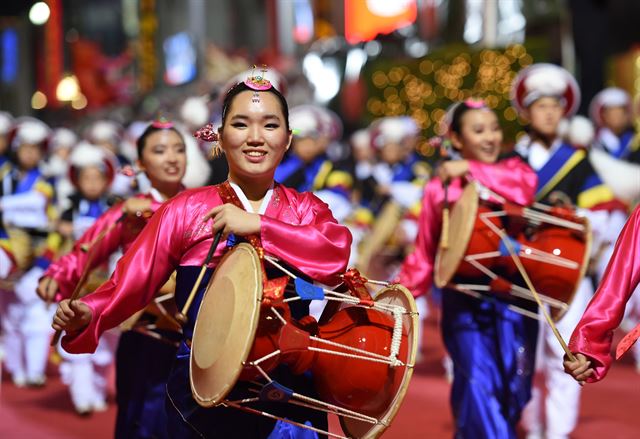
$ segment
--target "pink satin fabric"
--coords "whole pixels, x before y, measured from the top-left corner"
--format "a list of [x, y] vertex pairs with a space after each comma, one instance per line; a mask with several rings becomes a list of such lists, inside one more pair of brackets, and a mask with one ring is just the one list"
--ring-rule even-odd
[[[81, 299], [92, 309], [93, 317], [91, 323], [83, 332], [63, 337], [63, 347], [70, 353], [93, 352], [102, 333], [120, 323], [137, 311], [145, 307], [178, 266], [198, 266], [203, 263], [213, 239], [212, 223], [201, 221], [206, 213], [222, 202], [215, 186], [188, 190], [163, 205], [153, 217], [118, 264], [112, 278], [92, 294]], [[339, 275], [346, 270], [350, 251], [351, 235], [347, 228], [337, 223], [326, 204], [310, 193], [300, 193], [276, 184], [272, 198], [261, 220], [261, 238], [264, 251], [293, 266], [316, 281], [331, 285], [340, 283]], [[216, 267], [226, 245], [222, 240], [215, 252], [210, 267]]]
[[613, 360], [611, 353], [611, 347], [614, 329], [618, 327], [623, 319], [626, 303], [640, 282], [640, 206], [637, 206], [627, 222], [617, 240], [612, 256], [597, 290], [580, 321], [576, 327], [570, 339], [569, 348], [573, 353], [581, 353], [591, 358], [595, 373], [586, 381], [593, 382], [600, 380], [607, 374]]
[[[105, 212], [83, 235], [75, 244], [71, 251], [50, 265], [43, 276], [49, 276], [56, 280], [59, 286], [59, 292], [55, 299], [60, 300], [70, 297], [88, 261], [91, 252], [91, 270], [107, 262], [110, 255], [121, 248], [124, 253], [131, 245], [148, 220], [143, 218], [129, 217], [119, 223], [112, 229], [99, 241], [92, 245], [89, 252], [82, 251], [80, 246], [93, 241], [104, 230], [115, 224], [122, 214], [123, 203], [118, 203]], [[162, 204], [149, 194], [140, 194], [135, 198], [149, 198], [152, 202], [151, 208], [154, 213]]]
[[[442, 215], [444, 200], [444, 192], [440, 178], [434, 178], [426, 185], [422, 202], [422, 208], [418, 224], [419, 228], [414, 250], [405, 260], [398, 278], [399, 282], [406, 287], [417, 297], [427, 292], [430, 288], [433, 281], [433, 268], [440, 236], [442, 224]], [[518, 157], [512, 157], [492, 164], [470, 161], [469, 166], [469, 177], [465, 178], [457, 178], [451, 181], [448, 190], [448, 198], [451, 205], [458, 200], [465, 185], [469, 178], [477, 181], [512, 202], [521, 205], [531, 204], [534, 200], [537, 183], [537, 174], [522, 160]]]

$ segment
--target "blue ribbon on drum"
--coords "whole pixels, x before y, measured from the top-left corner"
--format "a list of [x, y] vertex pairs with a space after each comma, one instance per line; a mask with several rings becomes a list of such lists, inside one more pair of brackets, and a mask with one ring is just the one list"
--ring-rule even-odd
[[519, 256], [521, 249], [522, 245], [518, 241], [511, 237], [506, 236], [501, 239], [499, 246], [499, 251], [501, 256], [510, 256], [510, 253], [506, 243], [507, 239], [513, 249], [514, 253]]
[[315, 285], [299, 277], [295, 279], [294, 284], [297, 293], [301, 299], [306, 300], [323, 300], [325, 296], [323, 288]]

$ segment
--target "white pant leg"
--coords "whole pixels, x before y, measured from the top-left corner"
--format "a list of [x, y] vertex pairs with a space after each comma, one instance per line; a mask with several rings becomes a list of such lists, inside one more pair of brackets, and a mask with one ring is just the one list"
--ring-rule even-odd
[[544, 434], [543, 412], [544, 392], [544, 382], [543, 377], [538, 374], [535, 374], [531, 398], [522, 413], [521, 422], [526, 434], [526, 439], [542, 439]]
[[68, 385], [71, 398], [76, 410], [81, 411], [90, 411], [94, 400], [96, 391], [94, 387], [94, 370], [90, 355], [86, 354], [82, 354], [70, 361], [65, 361], [65, 365], [60, 367], [66, 369], [66, 381]]
[[[546, 438], [568, 438], [570, 433], [575, 429], [579, 414], [581, 387], [572, 377], [564, 372], [563, 363], [564, 351], [549, 326], [544, 324], [545, 341], [544, 346], [546, 386], [547, 394], [545, 401]], [[593, 294], [593, 288], [590, 279], [582, 279], [571, 305], [566, 313], [556, 326], [563, 339], [567, 341], [583, 314], [585, 309]]]
[[3, 333], [3, 339], [4, 363], [8, 372], [10, 373], [14, 381], [23, 383], [26, 379], [26, 374], [24, 344], [23, 336], [20, 330], [20, 324], [24, 317], [24, 308], [21, 303], [15, 295], [13, 291], [6, 291], [0, 291], [0, 300], [2, 304], [2, 315], [0, 319]]
[[540, 322], [536, 346], [536, 350], [535, 371], [533, 379], [531, 398], [523, 410], [521, 417], [521, 423], [524, 429], [527, 433], [527, 439], [539, 439], [543, 438], [545, 428], [544, 425], [544, 396], [546, 392], [545, 387], [545, 369], [544, 365], [547, 360], [544, 356], [544, 349], [545, 327], [546, 323]]
[[46, 370], [46, 367], [50, 350], [50, 334], [36, 333], [24, 335], [25, 345], [25, 355], [27, 380], [36, 383], [44, 379]]
[[27, 375], [27, 380], [37, 382], [44, 377], [50, 349], [50, 341], [54, 331], [51, 327], [52, 318], [55, 311], [55, 306], [47, 304], [41, 301], [37, 301], [25, 305], [25, 318], [21, 327], [25, 343]]

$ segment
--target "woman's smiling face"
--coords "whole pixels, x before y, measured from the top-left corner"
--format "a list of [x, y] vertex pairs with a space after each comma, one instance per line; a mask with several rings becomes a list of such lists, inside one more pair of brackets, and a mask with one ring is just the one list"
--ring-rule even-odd
[[496, 115], [493, 111], [486, 109], [474, 109], [466, 112], [461, 116], [460, 134], [452, 134], [452, 142], [455, 148], [461, 151], [462, 157], [466, 159], [473, 159], [488, 163], [494, 163], [500, 154], [503, 134]]
[[153, 186], [157, 188], [169, 185], [180, 185], [186, 170], [186, 148], [183, 140], [180, 135], [173, 130], [166, 130], [162, 129], [151, 134], [146, 138], [142, 154], [138, 162], [138, 166], [147, 174]]
[[254, 91], [242, 91], [235, 96], [226, 115], [225, 121], [220, 131], [220, 146], [225, 153], [229, 164], [230, 176], [247, 177], [262, 177], [273, 176], [291, 142], [291, 133], [288, 129], [280, 102], [274, 94], [267, 92], [259, 92], [259, 99], [254, 99]]

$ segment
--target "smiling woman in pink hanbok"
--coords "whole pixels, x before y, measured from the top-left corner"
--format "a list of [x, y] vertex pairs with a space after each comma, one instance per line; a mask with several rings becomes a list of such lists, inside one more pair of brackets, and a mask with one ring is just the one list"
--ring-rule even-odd
[[[442, 311], [441, 326], [443, 339], [454, 366], [450, 402], [455, 421], [455, 438], [515, 438], [517, 425], [522, 409], [530, 398], [538, 322], [513, 311], [508, 307], [512, 304], [535, 311], [530, 304], [522, 300], [509, 300], [498, 293], [489, 292], [484, 300], [465, 295], [446, 286], [442, 292]], [[430, 291], [433, 281], [435, 260], [442, 230], [442, 215], [445, 197], [451, 202], [457, 201], [468, 182], [474, 180], [511, 202], [526, 206], [533, 201], [537, 180], [535, 172], [517, 155], [500, 156], [502, 132], [495, 114], [481, 101], [462, 101], [453, 111], [450, 124], [450, 138], [461, 159], [442, 163], [437, 170], [439, 176], [431, 180], [425, 187], [414, 252], [404, 261], [399, 279], [416, 297]], [[456, 277], [455, 283], [483, 283], [484, 279]], [[448, 182], [447, 193], [443, 188], [443, 180]]]
[[[273, 181], [274, 171], [291, 143], [287, 105], [282, 95], [261, 77], [253, 77], [234, 86], [225, 97], [219, 141], [229, 164], [229, 179], [220, 185], [185, 191], [159, 209], [119, 263], [112, 278], [92, 295], [75, 302], [61, 301], [53, 326], [68, 331], [62, 345], [71, 352], [90, 352], [95, 348], [100, 335], [149, 303], [155, 291], [177, 270], [176, 300], [179, 308], [184, 305], [216, 233], [221, 230], [228, 236], [232, 234], [236, 240], [248, 235], [258, 235], [265, 253], [277, 257], [310, 278], [326, 284], [337, 284], [347, 265], [351, 240], [349, 230], [336, 222], [327, 206], [313, 195], [286, 188]], [[289, 427], [269, 419], [226, 408], [203, 409], [191, 397], [188, 372], [191, 337], [198, 307], [208, 280], [227, 246], [222, 241], [218, 246], [197, 296], [187, 315], [188, 322], [183, 329], [184, 335], [167, 388], [168, 398], [169, 436], [174, 438], [197, 437], [312, 437], [309, 431]], [[263, 403], [260, 408], [302, 423], [306, 423], [327, 430], [327, 416], [304, 408], [283, 405], [284, 409], [273, 403]], [[288, 386], [297, 381], [296, 387], [304, 393], [316, 394], [307, 375], [293, 376], [285, 366], [280, 366], [274, 374], [283, 385]], [[292, 302], [292, 315], [307, 313], [308, 302]]]

